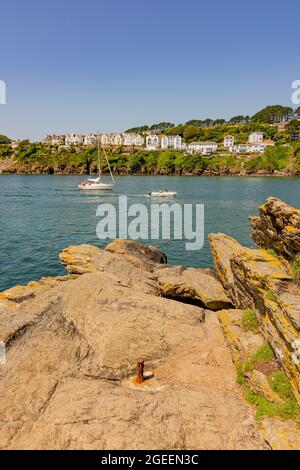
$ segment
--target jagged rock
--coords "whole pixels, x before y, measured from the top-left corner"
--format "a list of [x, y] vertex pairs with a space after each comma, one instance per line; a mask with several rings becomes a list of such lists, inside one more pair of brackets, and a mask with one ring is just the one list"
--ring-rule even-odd
[[[282, 365], [292, 384], [296, 397], [300, 402], [300, 362], [297, 357], [295, 346], [300, 339], [300, 284], [294, 280], [289, 264], [286, 260], [276, 257], [264, 250], [243, 248], [234, 240], [220, 234], [210, 234], [210, 241], [214, 260], [219, 277], [226, 291], [237, 308], [251, 308], [256, 312], [258, 321], [264, 336], [271, 346], [278, 360]], [[225, 245], [226, 249], [222, 250]]]
[[281, 200], [270, 196], [265, 203], [259, 207], [259, 216], [250, 217], [251, 227], [251, 233], [253, 238], [257, 245], [266, 249], [273, 248], [279, 253], [289, 258], [291, 258], [300, 251], [300, 210], [297, 209], [287, 204]]
[[259, 371], [254, 369], [253, 371], [250, 371], [247, 375], [250, 384], [252, 389], [256, 391], [258, 393], [262, 395], [268, 400], [271, 402], [279, 404], [283, 403], [283, 401], [278, 394], [275, 393], [272, 389], [268, 381], [266, 376], [261, 372]]
[[184, 300], [194, 302], [198, 302], [203, 306], [211, 310], [218, 310], [233, 307], [221, 284], [211, 269], [204, 269], [184, 268], [180, 266], [160, 266], [155, 269], [153, 274], [157, 277], [162, 295], [166, 297]]
[[260, 423], [261, 432], [267, 442], [273, 450], [300, 450], [300, 439], [299, 424], [294, 422], [290, 420], [285, 421], [275, 418], [264, 418]]
[[[21, 294], [20, 300], [15, 296], [3, 294], [0, 300], [0, 340], [5, 341], [7, 362], [0, 366], [0, 448], [6, 449], [257, 449], [265, 447], [257, 432], [257, 426], [251, 410], [244, 402], [235, 381], [235, 371], [217, 317], [208, 311], [203, 324], [203, 309], [160, 297], [124, 282], [126, 271], [130, 265], [132, 279], [137, 279], [142, 273], [141, 269], [111, 253], [85, 247], [68, 248], [61, 256], [71, 272], [85, 272], [84, 274], [32, 283], [28, 288], [35, 296]], [[153, 377], [138, 386], [134, 382], [136, 360], [139, 356], [145, 360], [145, 372], [153, 371]], [[143, 270], [143, 276], [150, 272]]]
[[209, 234], [208, 239], [209, 237], [210, 246], [216, 272], [227, 294], [235, 306], [238, 298], [236, 294], [236, 287], [234, 278], [231, 267], [231, 260], [233, 256], [243, 251], [248, 250], [243, 247], [234, 239], [222, 233], [216, 234]]
[[218, 317], [222, 327], [226, 341], [228, 342], [234, 363], [245, 361], [261, 347], [264, 342], [263, 336], [259, 333], [255, 333], [251, 331], [245, 331], [242, 325], [243, 310], [233, 309], [218, 311]]
[[116, 254], [121, 255], [132, 262], [135, 266], [145, 268], [150, 268], [154, 265], [159, 264], [167, 264], [167, 258], [165, 254], [157, 248], [151, 245], [147, 246], [144, 245], [135, 241], [122, 239], [116, 239], [110, 243], [106, 247], [106, 251]]
[[155, 277], [151, 273], [150, 271], [145, 269], [147, 263], [136, 263], [140, 260], [133, 256], [128, 257], [114, 254], [91, 245], [81, 245], [65, 248], [59, 255], [60, 259], [70, 274], [80, 274], [98, 272], [106, 273], [115, 280], [118, 284], [135, 289], [140, 290], [145, 293], [151, 293], [159, 295], [160, 291]]
[[[237, 364], [241, 363], [245, 365], [249, 359], [264, 343], [264, 338], [260, 332], [256, 333], [251, 331], [247, 331], [242, 327], [243, 310], [225, 310], [218, 313], [219, 320], [221, 324], [225, 338], [229, 345], [233, 360]], [[244, 372], [247, 383], [252, 389], [262, 395], [271, 402], [281, 404], [283, 401], [278, 394], [273, 391], [269, 383], [266, 375], [259, 370], [255, 369], [261, 364], [257, 362], [252, 370]], [[277, 366], [275, 370], [279, 370]]]

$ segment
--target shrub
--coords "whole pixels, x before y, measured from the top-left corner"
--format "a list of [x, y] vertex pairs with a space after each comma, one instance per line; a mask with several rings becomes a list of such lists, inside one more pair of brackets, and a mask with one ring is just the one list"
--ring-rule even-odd
[[253, 363], [256, 361], [266, 361], [273, 360], [274, 358], [274, 354], [269, 344], [268, 343], [264, 343], [248, 360], [245, 367], [245, 370], [252, 370], [253, 368]]
[[236, 362], [236, 378], [237, 382], [239, 385], [243, 385], [245, 382], [245, 380], [244, 367], [242, 362], [238, 362], [237, 364]]
[[300, 253], [298, 253], [295, 257], [291, 264], [292, 268], [292, 269], [294, 273], [295, 278], [299, 280], [300, 278]]
[[251, 331], [255, 333], [257, 333], [259, 330], [259, 325], [254, 311], [249, 309], [247, 310], [245, 310], [242, 317], [242, 325], [246, 332], [247, 331]]
[[269, 300], [275, 302], [276, 302], [276, 298], [274, 294], [271, 290], [267, 290], [269, 291], [266, 291], [265, 297]]

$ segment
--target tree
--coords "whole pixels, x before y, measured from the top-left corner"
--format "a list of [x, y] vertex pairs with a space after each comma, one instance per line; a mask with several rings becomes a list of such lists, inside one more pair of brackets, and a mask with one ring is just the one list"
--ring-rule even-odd
[[11, 142], [11, 139], [4, 135], [0, 135], [0, 144], [7, 144]]
[[221, 126], [225, 124], [226, 123], [225, 119], [218, 119], [214, 120], [214, 125], [217, 126]]
[[134, 127], [126, 130], [125, 133], [134, 133], [145, 132], [150, 129], [148, 125], [144, 125], [142, 126]]
[[293, 109], [290, 107], [278, 105], [272, 105], [264, 108], [253, 116], [252, 115], [252, 120], [255, 121], [264, 123], [268, 123], [277, 122], [293, 113]]
[[300, 132], [300, 121], [296, 119], [294, 119], [287, 124], [286, 129], [288, 132], [295, 133]]
[[184, 131], [183, 134], [184, 139], [188, 142], [193, 140], [195, 139], [199, 139], [200, 136], [203, 131], [197, 127], [190, 125], [191, 126], [187, 126]]
[[245, 124], [247, 121], [247, 117], [246, 117], [242, 115], [238, 115], [233, 117], [229, 120], [229, 123], [234, 124]]
[[158, 132], [162, 132], [166, 130], [167, 129], [171, 128], [175, 126], [175, 124], [168, 122], [159, 122], [161, 123], [154, 124], [150, 126], [150, 130], [153, 130]]

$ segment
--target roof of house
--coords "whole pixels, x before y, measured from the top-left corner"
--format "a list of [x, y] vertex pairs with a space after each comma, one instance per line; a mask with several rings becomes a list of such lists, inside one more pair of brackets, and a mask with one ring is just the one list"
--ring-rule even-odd
[[192, 142], [188, 145], [204, 145], [202, 144], [209, 145], [219, 145], [216, 142], [208, 141], [201, 142], [197, 141], [193, 142]]

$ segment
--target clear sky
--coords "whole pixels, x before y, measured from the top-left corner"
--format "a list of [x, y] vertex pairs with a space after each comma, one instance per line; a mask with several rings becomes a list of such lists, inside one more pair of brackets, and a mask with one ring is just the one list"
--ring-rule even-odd
[[39, 139], [48, 133], [124, 130], [135, 125], [166, 121], [179, 123], [196, 118], [228, 118], [238, 114], [252, 114], [267, 104], [291, 105], [291, 81], [300, 79], [299, 36], [300, 0], [212, 0], [150, 0], [6, 0], [1, 2], [0, 21], [1, 54], [0, 79], [7, 83], [7, 105], [0, 105], [0, 132], [15, 138]]

